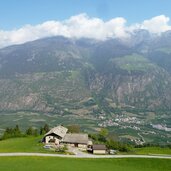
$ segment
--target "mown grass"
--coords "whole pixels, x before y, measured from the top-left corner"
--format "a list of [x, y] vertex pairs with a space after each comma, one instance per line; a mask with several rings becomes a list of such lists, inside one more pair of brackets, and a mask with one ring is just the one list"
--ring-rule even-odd
[[[161, 170], [166, 171], [170, 171], [171, 165], [171, 160], [167, 159], [140, 159], [136, 158], [112, 159], [78, 159], [70, 158], [48, 157], [0, 157], [0, 171], [28, 171], [35, 171], [39, 170], [48, 171], [54, 170], [65, 171], [118, 171], [159, 171]], [[43, 144], [39, 143], [39, 140], [43, 137], [39, 136], [40, 137], [30, 137], [16, 138], [0, 141], [0, 152], [50, 152], [47, 150], [43, 149]], [[139, 154], [155, 153], [159, 154], [159, 147], [153, 148], [155, 147], [147, 147], [145, 148], [137, 149], [136, 153]], [[170, 149], [160, 148], [160, 154], [170, 154]]]
[[171, 155], [171, 148], [168, 148], [164, 147], [166, 148], [156, 147], [144, 147], [142, 148], [136, 148], [135, 151], [136, 154], [164, 154]]
[[170, 171], [171, 165], [171, 160], [167, 159], [76, 159], [66, 158], [46, 157], [0, 157], [0, 170], [5, 171], [36, 171], [40, 170], [47, 171], [79, 171], [162, 171], [160, 170], [166, 171]]
[[43, 148], [43, 144], [38, 142], [41, 140], [42, 136], [37, 136], [39, 137], [30, 137], [14, 138], [8, 139], [0, 141], [0, 151], [1, 153], [8, 152], [43, 152], [47, 153], [45, 152], [50, 152], [50, 151]]
[[[32, 137], [31, 135], [31, 137], [27, 137], [15, 138], [8, 139], [0, 141], [0, 153], [13, 152], [33, 152], [50, 153], [54, 153], [54, 151], [51, 151], [43, 148], [44, 144], [43, 144], [39, 142], [42, 138], [43, 136]], [[142, 148], [134, 148], [129, 154], [162, 154], [171, 155], [171, 148], [152, 147], [144, 147]], [[124, 153], [120, 153], [118, 154], [122, 154]], [[128, 153], [125, 153], [123, 154], [127, 154]]]

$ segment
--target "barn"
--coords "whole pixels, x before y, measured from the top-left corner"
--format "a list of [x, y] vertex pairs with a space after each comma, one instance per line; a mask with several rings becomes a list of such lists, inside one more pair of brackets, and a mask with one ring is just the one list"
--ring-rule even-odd
[[68, 133], [69, 134], [66, 134], [62, 141], [64, 144], [70, 144], [72, 146], [85, 149], [87, 148], [87, 145], [89, 141], [88, 136], [88, 134], [73, 133], [72, 134]]

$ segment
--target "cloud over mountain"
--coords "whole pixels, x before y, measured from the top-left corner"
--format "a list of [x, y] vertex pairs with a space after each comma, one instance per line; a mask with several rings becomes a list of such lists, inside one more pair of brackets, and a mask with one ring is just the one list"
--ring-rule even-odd
[[150, 32], [155, 33], [159, 33], [164, 32], [171, 29], [171, 26], [168, 25], [170, 19], [168, 19], [170, 18], [163, 15], [159, 15], [161, 16], [157, 16], [149, 20], [145, 20], [142, 25], [142, 28], [145, 29], [146, 29]]
[[130, 33], [137, 29], [143, 29], [147, 30], [151, 33], [159, 34], [168, 30], [171, 30], [169, 23], [170, 18], [163, 15], [157, 16], [148, 20], [143, 21], [142, 23], [138, 23], [127, 26], [127, 20], [121, 17], [114, 18], [108, 21], [103, 21], [102, 19], [98, 18], [89, 17], [87, 14], [83, 13], [75, 16], [73, 16], [66, 20], [62, 21], [47, 21], [41, 24], [35, 25], [26, 25], [21, 28], [12, 30], [10, 31], [0, 30], [0, 47], [2, 47], [14, 44], [18, 44], [34, 40], [45, 37], [54, 36], [60, 35], [68, 37], [80, 38], [82, 37], [89, 38], [93, 38], [103, 40], [107, 38], [117, 38], [126, 39], [130, 37]]

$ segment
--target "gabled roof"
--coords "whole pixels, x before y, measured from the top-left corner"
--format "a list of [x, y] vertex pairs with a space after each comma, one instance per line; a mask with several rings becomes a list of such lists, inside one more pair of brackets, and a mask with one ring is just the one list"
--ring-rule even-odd
[[84, 144], [88, 144], [88, 134], [80, 134], [76, 133], [78, 134], [75, 133], [73, 134], [66, 134], [63, 140], [63, 142], [68, 143], [73, 143]]
[[92, 149], [95, 150], [106, 150], [106, 148], [107, 150], [106, 145], [102, 144], [94, 144]]
[[65, 136], [68, 130], [68, 129], [62, 126], [58, 126], [53, 128], [50, 130], [50, 131], [45, 134], [45, 136], [52, 134], [55, 134], [61, 137], [62, 138]]

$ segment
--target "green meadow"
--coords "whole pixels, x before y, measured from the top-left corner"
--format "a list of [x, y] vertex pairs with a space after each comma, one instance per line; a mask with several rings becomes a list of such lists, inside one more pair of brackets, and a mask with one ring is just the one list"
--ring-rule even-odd
[[81, 159], [50, 157], [0, 157], [0, 170], [5, 171], [36, 171], [40, 170], [45, 171], [162, 171], [160, 170], [166, 171], [170, 171], [171, 165], [171, 160], [167, 159], [131, 159], [125, 158], [127, 159]]
[[164, 148], [160, 147], [145, 147], [141, 148], [136, 148], [135, 150], [135, 154], [143, 154], [141, 155], [146, 154], [150, 154], [148, 155], [153, 154], [162, 154], [165, 155], [163, 154], [170, 155], [171, 155], [171, 148], [168, 148], [164, 147], [166, 148], [162, 147]]
[[[49, 171], [53, 170], [58, 171], [100, 171], [154, 171], [170, 171], [171, 165], [171, 160], [167, 159], [156, 159], [134, 158], [112, 159], [81, 159], [71, 158], [49, 157], [0, 157], [0, 171], [35, 171], [40, 170], [45, 171]], [[50, 151], [43, 148], [43, 144], [38, 142], [43, 138], [39, 136], [37, 137], [30, 137], [14, 138], [0, 141], [0, 153], [5, 152], [33, 152], [50, 153]], [[137, 154], [171, 154], [171, 149], [167, 148], [151, 147], [137, 149], [132, 153]]]
[[[42, 138], [42, 136], [36, 136], [38, 137], [31, 136], [27, 136], [29, 137], [12, 138], [0, 141], [0, 153], [9, 152], [33, 152], [50, 153], [54, 153], [53, 151], [49, 151], [49, 150], [43, 148], [43, 144], [39, 142]], [[170, 155], [171, 155], [171, 148], [152, 147], [144, 147], [142, 148], [134, 148], [129, 154], [148, 154], [160, 154], [165, 155], [163, 154]], [[128, 154], [126, 153], [119, 153], [122, 154]]]
[[48, 152], [48, 153], [51, 151], [47, 151], [47, 150], [43, 148], [43, 144], [38, 141], [40, 141], [42, 137], [40, 136], [36, 137], [32, 137], [32, 136], [30, 137], [13, 138], [12, 138], [0, 141], [0, 151], [1, 153], [8, 152], [42, 152], [44, 153]]

